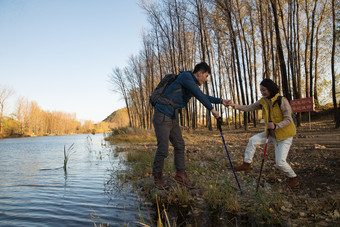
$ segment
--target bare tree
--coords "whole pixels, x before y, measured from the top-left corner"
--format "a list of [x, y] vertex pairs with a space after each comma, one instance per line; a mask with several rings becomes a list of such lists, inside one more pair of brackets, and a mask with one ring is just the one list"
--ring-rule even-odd
[[315, 17], [317, 5], [318, 0], [314, 0], [314, 8], [313, 8], [311, 20], [312, 20], [311, 28], [310, 53], [310, 57], [309, 64], [310, 62], [309, 71], [309, 90], [310, 92], [309, 97], [313, 97], [313, 55], [314, 47], [313, 42], [314, 44], [314, 39], [315, 21]]
[[[178, 70], [191, 70], [197, 60], [204, 61], [211, 65], [214, 76], [209, 84], [203, 87], [204, 92], [216, 96], [228, 95], [241, 104], [248, 104], [258, 98], [257, 79], [259, 73], [265, 78], [273, 78], [283, 90], [283, 94], [290, 100], [293, 95], [295, 100], [301, 98], [302, 94], [318, 96], [315, 90], [318, 85], [318, 75], [329, 62], [327, 50], [327, 41], [331, 39], [328, 27], [331, 23], [327, 13], [323, 24], [322, 10], [316, 4], [319, 0], [265, 0], [261, 1], [217, 0], [212, 1], [196, 0], [171, 0], [151, 1], [141, 0], [141, 6], [146, 12], [152, 28], [143, 37], [144, 48], [129, 64], [128, 70], [125, 74], [128, 87], [126, 101], [130, 107], [131, 121], [136, 122], [138, 126], [151, 127], [151, 116], [154, 110], [148, 103], [148, 97], [159, 80], [167, 73], [178, 73]], [[210, 127], [209, 113], [193, 98], [183, 110], [185, 115], [184, 125], [194, 127], [200, 122]], [[242, 126], [241, 114], [234, 114], [233, 119], [239, 118], [238, 123]], [[245, 115], [243, 121], [246, 127], [249, 120]], [[228, 85], [230, 91], [226, 91]]]
[[[242, 99], [242, 104], [245, 105], [246, 101], [244, 89], [244, 82], [242, 78], [241, 67], [241, 65], [239, 56], [239, 52], [237, 41], [237, 34], [234, 29], [233, 24], [232, 7], [231, 2], [226, 0], [222, 1], [223, 0], [219, 0], [215, 2], [220, 8], [222, 10], [225, 12], [225, 19], [228, 27], [232, 50], [232, 55], [233, 59], [237, 62], [235, 68], [234, 66], [235, 76], [236, 81], [238, 77], [238, 85], [240, 89], [240, 96]], [[244, 116], [244, 125], [246, 131], [248, 129], [247, 118], [247, 114], [245, 111]]]
[[16, 111], [14, 114], [14, 115], [19, 123], [19, 131], [18, 133], [22, 135], [26, 132], [25, 131], [28, 127], [28, 125], [27, 124], [29, 119], [28, 114], [28, 100], [22, 97], [19, 97], [17, 101], [16, 107]]
[[314, 75], [314, 85], [312, 89], [311, 87], [311, 91], [313, 89], [314, 92], [313, 92], [315, 104], [318, 108], [319, 105], [318, 92], [317, 88], [319, 75], [318, 73], [319, 67], [318, 68], [319, 52], [319, 43], [320, 39], [319, 37], [321, 25], [323, 24], [324, 18], [324, 13], [326, 8], [327, 0], [325, 0], [321, 11], [318, 19], [319, 23], [318, 22], [317, 28], [315, 34], [316, 39], [315, 46], [315, 56]]
[[15, 93], [13, 89], [8, 87], [9, 86], [0, 85], [0, 135], [2, 135], [3, 127], [3, 122], [4, 112], [6, 104], [6, 101]]
[[129, 126], [132, 127], [129, 104], [128, 99], [128, 89], [126, 85], [126, 81], [124, 81], [124, 76], [121, 70], [122, 69], [116, 68], [112, 70], [114, 72], [109, 75], [109, 81], [113, 86], [111, 90], [111, 91], [119, 93], [123, 96], [127, 109], [129, 120]]
[[285, 97], [289, 100], [291, 100], [291, 95], [289, 92], [288, 85], [287, 72], [283, 51], [280, 34], [278, 18], [277, 13], [277, 4], [276, 0], [271, 0], [272, 9], [273, 13], [276, 36], [276, 42], [279, 60], [280, 62], [280, 66], [282, 83], [283, 93]]
[[340, 105], [338, 109], [337, 107], [336, 90], [336, 82], [335, 78], [336, 74], [335, 69], [335, 55], [337, 42], [339, 38], [336, 34], [340, 32], [336, 30], [336, 12], [335, 8], [336, 8], [335, 0], [332, 0], [332, 26], [333, 30], [332, 49], [331, 61], [332, 81], [332, 94], [334, 110], [334, 119], [336, 122], [336, 128], [339, 128], [340, 126]]
[[260, 24], [261, 41], [262, 49], [263, 67], [264, 68], [263, 73], [263, 79], [265, 78], [269, 78], [269, 69], [267, 57], [267, 44], [265, 39], [265, 35], [264, 30], [265, 32], [264, 25], [264, 21], [263, 23], [264, 17], [263, 2], [262, 0], [258, 0], [257, 2], [258, 8], [259, 6], [258, 12], [258, 16]]

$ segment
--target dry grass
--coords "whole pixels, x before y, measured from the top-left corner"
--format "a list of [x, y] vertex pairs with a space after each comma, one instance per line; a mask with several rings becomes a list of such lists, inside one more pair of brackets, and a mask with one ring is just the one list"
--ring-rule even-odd
[[[244, 195], [240, 194], [223, 144], [219, 133], [215, 128], [212, 132], [203, 128], [189, 132], [184, 130], [183, 135], [186, 145], [186, 161], [187, 173], [198, 189], [189, 190], [182, 186], [173, 183], [174, 170], [173, 159], [173, 147], [169, 148], [169, 157], [165, 159], [165, 167], [163, 173], [173, 186], [167, 191], [160, 191], [154, 188], [151, 174], [153, 158], [156, 147], [156, 142], [151, 142], [153, 134], [149, 134], [149, 140], [139, 140], [138, 144], [131, 142], [127, 147], [124, 160], [129, 166], [128, 171], [120, 174], [129, 175], [123, 179], [130, 179], [139, 190], [150, 200], [156, 204], [156, 195], [159, 196], [159, 202], [167, 205], [188, 208], [194, 213], [195, 219], [214, 213], [218, 213], [217, 219], [226, 219], [225, 214], [249, 215], [253, 217], [253, 221], [258, 224], [292, 224], [301, 225], [328, 221], [328, 223], [339, 223], [339, 197], [333, 193], [333, 197], [327, 195], [323, 200], [309, 197], [304, 190], [297, 192], [289, 190], [285, 184], [285, 176], [275, 167], [273, 147], [268, 146], [268, 155], [265, 162], [259, 193], [255, 193], [256, 189], [256, 183], [258, 176], [264, 147], [259, 146], [253, 162], [253, 169], [249, 174], [237, 173]], [[246, 132], [242, 129], [224, 130], [223, 132], [234, 167], [243, 161], [244, 150], [250, 137], [255, 134], [262, 131], [262, 126], [251, 128]], [[300, 151], [298, 147], [294, 146], [294, 152]], [[301, 164], [295, 164], [293, 168], [297, 169]]]
[[127, 127], [122, 127], [124, 128], [119, 128], [113, 129], [109, 136], [105, 139], [108, 141], [112, 143], [112, 144], [129, 143], [138, 144], [151, 143], [156, 142], [156, 140], [153, 131], [133, 128]]

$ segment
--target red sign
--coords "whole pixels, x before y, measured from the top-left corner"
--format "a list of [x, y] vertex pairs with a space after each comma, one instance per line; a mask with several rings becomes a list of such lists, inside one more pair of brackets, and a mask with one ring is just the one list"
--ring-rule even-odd
[[299, 112], [304, 112], [313, 111], [314, 109], [314, 101], [313, 97], [309, 97], [307, 98], [292, 100], [290, 102], [292, 109], [292, 110], [294, 113]]

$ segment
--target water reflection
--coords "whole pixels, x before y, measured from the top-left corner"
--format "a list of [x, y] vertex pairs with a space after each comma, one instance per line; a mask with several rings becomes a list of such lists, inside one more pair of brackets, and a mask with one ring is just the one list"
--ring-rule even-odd
[[[114, 172], [125, 168], [120, 162], [119, 157], [114, 154], [114, 148], [106, 143], [102, 134], [95, 135], [80, 135], [8, 139], [0, 140], [0, 226], [14, 225], [25, 226], [90, 226], [96, 223], [108, 223], [112, 226], [120, 226], [125, 223], [136, 221], [140, 221], [139, 214], [139, 208], [146, 218], [150, 213], [141, 205], [136, 194], [131, 192], [131, 188], [123, 187], [114, 176]], [[63, 170], [64, 153], [64, 145], [67, 149], [73, 142], [75, 151], [70, 157], [67, 164], [67, 171]]]

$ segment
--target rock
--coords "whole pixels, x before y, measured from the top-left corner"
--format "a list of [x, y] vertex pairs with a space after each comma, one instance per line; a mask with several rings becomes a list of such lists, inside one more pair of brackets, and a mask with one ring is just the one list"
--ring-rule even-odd
[[283, 203], [285, 207], [290, 208], [292, 208], [292, 204], [290, 202], [286, 201], [283, 202]]
[[317, 223], [316, 226], [329, 226], [329, 224], [328, 223], [324, 221], [321, 221]]
[[281, 206], [281, 210], [289, 212], [292, 211], [291, 209], [284, 206]]
[[312, 149], [325, 149], [326, 147], [322, 145], [316, 144], [312, 146]]

